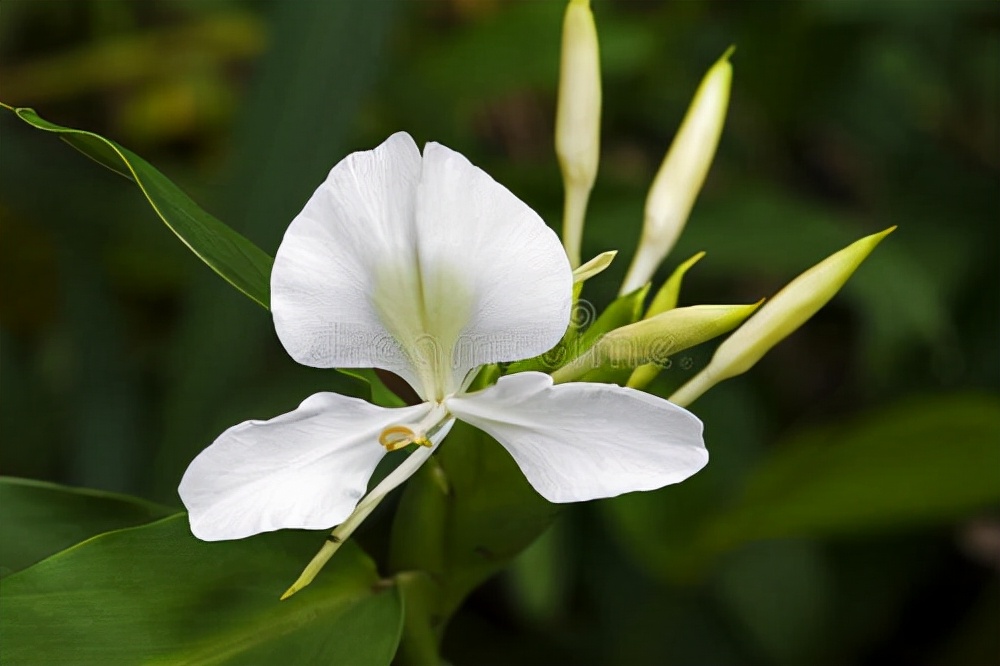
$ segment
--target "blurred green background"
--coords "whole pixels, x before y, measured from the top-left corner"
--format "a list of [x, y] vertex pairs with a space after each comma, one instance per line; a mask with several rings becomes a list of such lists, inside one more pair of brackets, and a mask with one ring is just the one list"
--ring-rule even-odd
[[[707, 469], [682, 486], [573, 507], [508, 571], [476, 592], [452, 622], [443, 651], [455, 664], [1000, 664], [1000, 482], [1000, 12], [995, 2], [963, 0], [824, 0], [729, 2], [594, 0], [604, 68], [603, 157], [585, 235], [584, 256], [620, 248], [617, 264], [586, 286], [585, 297], [601, 306], [612, 300], [638, 237], [645, 191], [703, 73], [731, 42], [737, 45], [731, 109], [717, 159], [682, 240], [657, 279], [700, 249], [709, 254], [688, 276], [681, 303], [754, 301], [857, 237], [899, 224], [834, 302], [745, 376], [725, 383], [695, 404], [713, 457]], [[340, 2], [232, 0], [5, 0], [0, 8], [0, 99], [61, 124], [100, 132], [147, 158], [216, 215], [273, 254], [288, 223], [337, 159], [400, 130], [459, 149], [559, 227], [562, 194], [551, 142], [563, 2], [482, 0]], [[265, 312], [213, 275], [168, 232], [132, 185], [5, 114], [0, 125], [0, 472], [123, 492], [178, 505], [175, 487], [188, 461], [223, 429], [239, 421], [287, 412], [312, 391], [343, 388], [339, 374], [299, 367], [284, 355]], [[654, 389], [665, 394], [706, 364], [712, 345], [677, 358]], [[383, 510], [361, 531], [361, 542], [381, 558], [392, 510]]]

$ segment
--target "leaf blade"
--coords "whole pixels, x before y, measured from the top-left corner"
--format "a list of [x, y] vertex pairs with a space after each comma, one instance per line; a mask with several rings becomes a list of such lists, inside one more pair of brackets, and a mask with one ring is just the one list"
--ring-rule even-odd
[[898, 528], [952, 519], [1000, 500], [1000, 451], [995, 438], [1000, 429], [1000, 401], [994, 396], [968, 394], [909, 401], [850, 424], [805, 432], [786, 443], [752, 472], [740, 503], [708, 526], [706, 538], [719, 542], [791, 536], [827, 537], [888, 527]]
[[402, 606], [397, 590], [380, 587], [374, 565], [354, 544], [347, 544], [311, 590], [288, 602], [277, 601], [289, 571], [294, 571], [316, 546], [312, 533], [284, 531], [233, 542], [202, 543], [190, 535], [185, 514], [177, 514], [149, 525], [106, 533], [64, 551], [6, 579], [0, 595], [0, 621], [4, 661], [91, 664], [122, 663], [270, 663], [278, 655], [292, 663], [339, 663], [388, 665], [396, 650], [402, 626]]
[[247, 239], [205, 211], [158, 170], [134, 153], [112, 141], [94, 133], [61, 126], [41, 118], [33, 109], [11, 107], [5, 104], [1, 105], [31, 127], [57, 135], [68, 144], [91, 159], [134, 182], [162, 221], [187, 247], [217, 274], [265, 309], [269, 308], [269, 276], [273, 258]]
[[174, 513], [175, 509], [119, 494], [85, 489], [77, 489], [44, 482], [12, 477], [0, 477], [0, 577], [22, 570], [51, 555], [93, 536], [111, 530], [126, 528], [153, 521]]

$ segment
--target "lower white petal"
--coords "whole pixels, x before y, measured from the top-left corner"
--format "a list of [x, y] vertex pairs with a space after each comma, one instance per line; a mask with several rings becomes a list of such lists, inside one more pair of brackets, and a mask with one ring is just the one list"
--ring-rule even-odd
[[655, 489], [684, 480], [706, 465], [709, 457], [702, 439], [702, 422], [691, 413], [663, 399], [636, 390], [613, 385], [589, 383], [571, 383], [554, 386], [550, 377], [544, 373], [528, 372], [502, 377], [497, 384], [482, 391], [449, 399], [446, 406], [453, 415], [487, 432], [508, 450], [534, 488], [549, 501], [563, 503], [615, 496], [626, 492]]
[[347, 519], [367, 489], [368, 480], [386, 451], [379, 443], [379, 434], [389, 425], [416, 422], [431, 410], [428, 404], [390, 409], [334, 393], [318, 393], [306, 399], [296, 410], [266, 421], [248, 421], [228, 429], [194, 459], [183, 476], [178, 491], [187, 510], [193, 535], [207, 541], [243, 538], [258, 533], [287, 528], [327, 529]]

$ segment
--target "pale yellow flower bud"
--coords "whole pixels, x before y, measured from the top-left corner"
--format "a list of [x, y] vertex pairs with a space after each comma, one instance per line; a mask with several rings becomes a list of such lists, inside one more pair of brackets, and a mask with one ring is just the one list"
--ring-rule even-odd
[[623, 295], [648, 282], [666, 256], [673, 247], [682, 231], [714, 157], [726, 115], [732, 78], [732, 67], [728, 59], [734, 50], [730, 48], [708, 71], [701, 83], [673, 142], [651, 186], [645, 205], [643, 230], [639, 246], [621, 289]]
[[665, 364], [671, 355], [723, 334], [737, 327], [759, 307], [760, 303], [746, 305], [706, 305], [672, 309], [655, 316], [613, 330], [603, 335], [587, 352], [551, 374], [556, 383], [577, 380], [591, 370], [607, 365], [618, 367], [632, 368], [653, 362]]
[[573, 269], [580, 265], [580, 249], [587, 204], [598, 170], [600, 136], [601, 90], [598, 40], [595, 23], [588, 0], [570, 0], [564, 16], [561, 64], [556, 115], [555, 146], [564, 182], [565, 198], [563, 241]]
[[751, 367], [769, 350], [803, 324], [835, 295], [881, 240], [896, 228], [892, 227], [884, 231], [861, 239], [819, 263], [797, 277], [779, 292], [748, 321], [719, 346], [708, 366], [678, 390], [669, 400], [686, 407], [717, 383], [745, 372]]
[[576, 268], [573, 272], [573, 278], [574, 284], [581, 283], [599, 274], [609, 267], [617, 254], [616, 250], [601, 253], [592, 259]]

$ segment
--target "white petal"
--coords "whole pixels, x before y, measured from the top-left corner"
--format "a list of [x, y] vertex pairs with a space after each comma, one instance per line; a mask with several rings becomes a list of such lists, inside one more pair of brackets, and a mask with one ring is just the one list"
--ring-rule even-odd
[[277, 334], [290, 355], [300, 363], [315, 367], [377, 367], [395, 371], [413, 384], [415, 377], [410, 359], [400, 344], [390, 334], [372, 296], [376, 287], [396, 295], [399, 318], [419, 320], [419, 279], [415, 259], [415, 218], [416, 190], [421, 174], [421, 154], [409, 134], [397, 132], [374, 150], [351, 154], [335, 166], [287, 230], [276, 255], [271, 277], [271, 305]]
[[702, 440], [702, 423], [693, 414], [663, 399], [635, 390], [614, 385], [587, 383], [570, 383], [553, 386], [551, 378], [543, 373], [525, 372], [501, 378], [496, 385], [479, 392], [449, 399], [446, 406], [453, 415], [487, 432], [508, 450], [534, 488], [550, 502], [570, 502], [615, 496], [626, 492], [655, 489], [684, 480], [705, 466], [709, 457]]
[[428, 319], [435, 327], [431, 332], [445, 361], [450, 361], [453, 374], [452, 389], [469, 369], [485, 363], [520, 360], [545, 352], [559, 342], [569, 322], [573, 278], [569, 263], [558, 237], [532, 209], [457, 152], [435, 143], [427, 144], [424, 151], [422, 175], [417, 198], [417, 222], [424, 301]]
[[404, 376], [425, 399], [440, 398], [456, 390], [469, 369], [486, 362], [518, 360], [544, 352], [558, 342], [569, 321], [572, 274], [557, 237], [529, 207], [462, 156], [437, 144], [428, 144], [422, 159], [410, 136], [400, 132], [372, 151], [353, 154], [337, 165], [290, 226], [277, 253], [271, 279], [271, 305], [278, 335], [291, 356], [303, 364], [320, 367], [382, 367]]
[[294, 411], [266, 421], [248, 421], [228, 429], [194, 459], [186, 471], [178, 489], [189, 516], [192, 531], [198, 538], [209, 541], [243, 538], [258, 533], [287, 528], [324, 529], [341, 523], [351, 512], [365, 492], [370, 476], [385, 453], [377, 438], [388, 425], [418, 421], [431, 410], [429, 404], [390, 409], [334, 393], [319, 393], [308, 398]]

